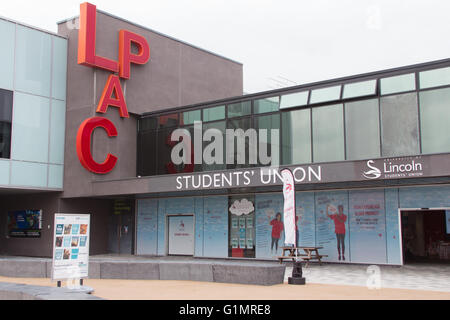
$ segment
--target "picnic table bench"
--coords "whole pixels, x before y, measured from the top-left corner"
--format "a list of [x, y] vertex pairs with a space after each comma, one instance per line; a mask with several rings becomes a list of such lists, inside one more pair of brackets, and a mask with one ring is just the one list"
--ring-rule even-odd
[[327, 255], [321, 255], [318, 250], [324, 247], [291, 247], [287, 246], [282, 248], [283, 252], [282, 256], [277, 257], [281, 264], [284, 259], [291, 259], [294, 263], [297, 257], [301, 259], [306, 262], [306, 267], [308, 267], [309, 261], [313, 260], [317, 260], [321, 266], [321, 260], [323, 257], [327, 257]]

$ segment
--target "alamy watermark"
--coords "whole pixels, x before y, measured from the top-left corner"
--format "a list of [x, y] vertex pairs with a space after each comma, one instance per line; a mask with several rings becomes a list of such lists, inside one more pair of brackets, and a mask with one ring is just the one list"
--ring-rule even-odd
[[279, 142], [280, 136], [279, 129], [257, 129], [251, 128], [244, 131], [243, 129], [227, 129], [223, 132], [216, 128], [211, 128], [203, 131], [203, 125], [201, 121], [195, 121], [193, 129], [193, 138], [188, 129], [181, 128], [177, 129], [172, 133], [170, 138], [172, 142], [177, 142], [171, 152], [171, 160], [175, 165], [188, 164], [204, 164], [209, 165], [218, 164], [261, 165], [274, 167], [278, 167], [280, 162], [279, 147]]

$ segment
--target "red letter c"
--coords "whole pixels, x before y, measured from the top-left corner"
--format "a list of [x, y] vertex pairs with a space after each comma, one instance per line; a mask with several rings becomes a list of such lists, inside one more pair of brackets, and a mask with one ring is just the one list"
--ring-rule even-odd
[[79, 128], [77, 136], [77, 154], [82, 165], [89, 171], [99, 174], [105, 174], [110, 172], [114, 167], [117, 161], [117, 157], [108, 153], [106, 160], [101, 164], [96, 162], [93, 158], [91, 152], [91, 141], [93, 130], [101, 126], [107, 133], [108, 137], [113, 137], [117, 136], [117, 129], [111, 121], [105, 118], [99, 117], [94, 117], [85, 120]]

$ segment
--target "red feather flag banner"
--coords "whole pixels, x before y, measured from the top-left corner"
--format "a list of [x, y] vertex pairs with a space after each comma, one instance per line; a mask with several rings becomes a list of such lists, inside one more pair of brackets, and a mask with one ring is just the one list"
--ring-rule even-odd
[[296, 235], [295, 212], [295, 191], [294, 178], [291, 170], [287, 169], [283, 169], [281, 172], [281, 176], [283, 177], [283, 184], [284, 206], [284, 224], [285, 240], [285, 244], [290, 245], [296, 245]]

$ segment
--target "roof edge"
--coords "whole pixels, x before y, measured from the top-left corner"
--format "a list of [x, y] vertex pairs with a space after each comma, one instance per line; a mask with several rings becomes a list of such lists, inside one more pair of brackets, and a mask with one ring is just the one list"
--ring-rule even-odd
[[[135, 26], [141, 28], [172, 40], [191, 47], [205, 52], [237, 64], [243, 66], [243, 63], [237, 61], [216, 53], [200, 47], [184, 41], [175, 38], [163, 33], [142, 25], [131, 21], [121, 17], [115, 15], [99, 9], [97, 9], [97, 12], [104, 14], [112, 18], [117, 19]], [[78, 15], [71, 18], [65, 19], [57, 22], [57, 25], [62, 24], [75, 19], [79, 17]]]

